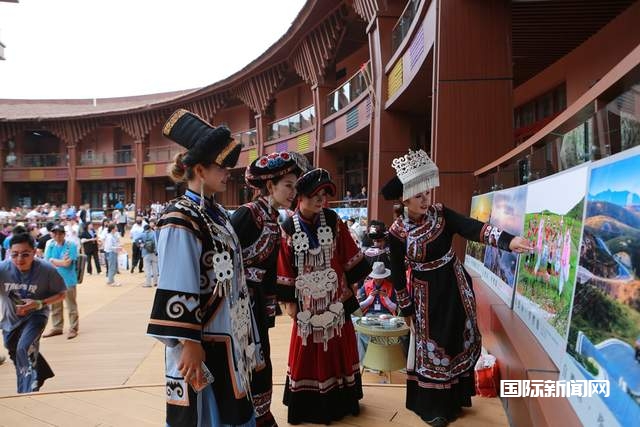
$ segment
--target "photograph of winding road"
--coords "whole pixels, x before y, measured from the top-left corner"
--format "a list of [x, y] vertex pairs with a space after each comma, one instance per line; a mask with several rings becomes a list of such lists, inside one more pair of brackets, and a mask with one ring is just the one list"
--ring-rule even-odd
[[611, 388], [611, 397], [602, 400], [622, 425], [633, 425], [640, 416], [640, 362], [637, 358], [640, 329], [640, 155], [636, 149], [635, 155], [610, 158], [601, 166], [594, 166], [591, 172], [587, 196], [583, 235], [567, 350], [587, 379], [609, 379]]

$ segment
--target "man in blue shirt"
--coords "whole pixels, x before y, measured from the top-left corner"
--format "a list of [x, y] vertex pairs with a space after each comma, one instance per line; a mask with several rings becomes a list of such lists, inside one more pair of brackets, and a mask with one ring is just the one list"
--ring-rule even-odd
[[[76, 297], [77, 274], [76, 267], [76, 263], [78, 252], [77, 246], [69, 240], [65, 239], [65, 230], [63, 225], [59, 224], [54, 226], [51, 232], [53, 238], [47, 245], [45, 252], [45, 259], [55, 266], [58, 272], [62, 277], [67, 288], [65, 296], [65, 301], [67, 306], [70, 324], [67, 338], [72, 339], [76, 337], [78, 333], [78, 311]], [[52, 306], [52, 329], [42, 336], [47, 337], [63, 334], [63, 302], [58, 302]]]
[[9, 260], [0, 263], [0, 305], [2, 309], [2, 320], [0, 324], [3, 334], [3, 341], [15, 366], [17, 377], [17, 393], [37, 392], [45, 380], [53, 376], [53, 372], [39, 351], [39, 341], [48, 319], [50, 305], [62, 300], [66, 290], [63, 280], [54, 267], [48, 263], [35, 258], [35, 243], [28, 233], [14, 234], [9, 251]]

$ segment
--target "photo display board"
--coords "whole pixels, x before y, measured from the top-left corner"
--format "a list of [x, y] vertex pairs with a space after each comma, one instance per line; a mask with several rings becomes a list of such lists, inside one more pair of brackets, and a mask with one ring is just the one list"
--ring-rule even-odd
[[518, 266], [517, 283], [513, 309], [529, 328], [556, 365], [560, 366], [565, 352], [574, 286], [578, 265], [584, 208], [584, 202], [588, 173], [588, 168], [584, 165], [528, 184], [523, 236], [528, 239], [534, 248], [533, 252], [521, 255]]
[[[485, 268], [479, 272], [483, 281], [496, 292], [507, 305], [511, 308], [516, 278], [518, 259], [518, 255], [510, 252], [501, 250], [495, 247], [485, 246], [483, 264]], [[522, 235], [527, 190], [525, 185], [504, 190], [497, 191], [493, 193], [491, 213], [489, 222], [493, 225], [514, 235]]]
[[586, 195], [582, 240], [565, 356], [560, 367], [560, 380], [610, 380], [610, 397], [598, 395], [591, 397], [570, 397], [569, 401], [584, 425], [623, 426], [637, 425], [640, 418], [640, 190], [640, 149], [635, 148], [591, 164]]
[[[481, 243], [469, 240], [468, 239], [465, 254], [465, 266], [473, 270], [478, 274], [482, 274], [482, 272], [485, 268], [483, 264], [486, 246]], [[471, 206], [470, 217], [482, 222], [488, 223], [490, 220], [493, 198], [493, 192], [480, 195], [477, 195], [472, 198]]]

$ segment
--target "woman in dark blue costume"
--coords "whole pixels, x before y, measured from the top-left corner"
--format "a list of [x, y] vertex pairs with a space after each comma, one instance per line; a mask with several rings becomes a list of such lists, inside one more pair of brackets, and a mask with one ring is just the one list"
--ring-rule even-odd
[[295, 185], [298, 177], [306, 166], [298, 153], [276, 152], [257, 158], [246, 168], [245, 180], [248, 185], [261, 193], [254, 201], [242, 206], [233, 213], [231, 220], [242, 247], [243, 261], [255, 319], [257, 324], [264, 362], [258, 365], [252, 375], [251, 384], [252, 396], [256, 414], [256, 423], [258, 427], [273, 427], [277, 424], [270, 410], [272, 395], [272, 370], [268, 330], [274, 326], [277, 306], [276, 295], [276, 269], [281, 237], [281, 231], [278, 221], [280, 208], [290, 208], [296, 196]]

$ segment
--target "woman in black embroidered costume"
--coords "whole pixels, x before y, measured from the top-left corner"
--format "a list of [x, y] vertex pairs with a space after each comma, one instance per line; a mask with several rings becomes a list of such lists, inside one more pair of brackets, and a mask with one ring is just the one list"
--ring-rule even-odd
[[197, 116], [185, 110], [177, 110], [163, 127], [163, 134], [188, 150], [176, 156], [171, 175], [176, 182], [186, 181], [188, 188], [183, 196], [173, 200], [164, 212], [159, 222], [158, 252], [160, 276], [147, 333], [165, 343], [165, 364], [167, 407], [166, 421], [168, 426], [256, 426], [250, 391], [251, 370], [260, 362], [261, 354], [242, 265], [241, 249], [226, 212], [213, 198], [214, 193], [225, 191], [229, 167], [236, 165], [241, 145], [231, 138], [229, 130], [223, 127], [213, 127]]
[[[477, 326], [476, 305], [470, 277], [455, 254], [451, 245], [454, 234], [459, 234], [464, 238], [488, 244], [492, 242], [502, 249], [520, 253], [530, 250], [529, 242], [521, 237], [515, 237], [494, 227], [459, 214], [438, 203], [431, 204], [430, 190], [439, 185], [438, 169], [424, 151], [419, 150], [392, 161], [397, 174], [381, 191], [387, 200], [402, 200], [408, 210], [408, 218], [398, 217], [389, 229], [392, 279], [402, 313], [412, 330], [407, 366], [407, 388], [406, 407], [416, 413], [431, 426], [445, 426], [459, 416], [463, 407], [470, 407], [474, 390], [474, 367], [481, 350], [481, 337]], [[409, 283], [407, 287], [406, 266], [409, 270]]]
[[358, 414], [362, 390], [356, 339], [350, 316], [359, 306], [354, 293], [353, 285], [368, 275], [370, 267], [354, 242], [346, 226], [332, 210], [323, 208], [328, 195], [335, 195], [335, 187], [326, 169], [314, 169], [301, 176], [296, 183], [299, 205], [295, 213], [282, 224], [283, 238], [278, 263], [277, 293], [279, 300], [284, 301], [286, 311], [294, 320], [290, 344], [284, 404], [288, 406], [288, 423], [310, 422], [327, 424], [344, 416]]
[[233, 213], [231, 221], [240, 241], [242, 249], [244, 267], [263, 354], [264, 364], [257, 365], [251, 380], [252, 397], [255, 409], [257, 426], [278, 426], [270, 410], [272, 395], [272, 370], [268, 329], [275, 325], [276, 307], [276, 269], [281, 237], [281, 230], [278, 222], [279, 208], [290, 208], [295, 198], [295, 184], [298, 177], [302, 172], [302, 159], [298, 153], [276, 152], [257, 158], [246, 168], [245, 181], [251, 187], [261, 192], [255, 201], [242, 206]]

